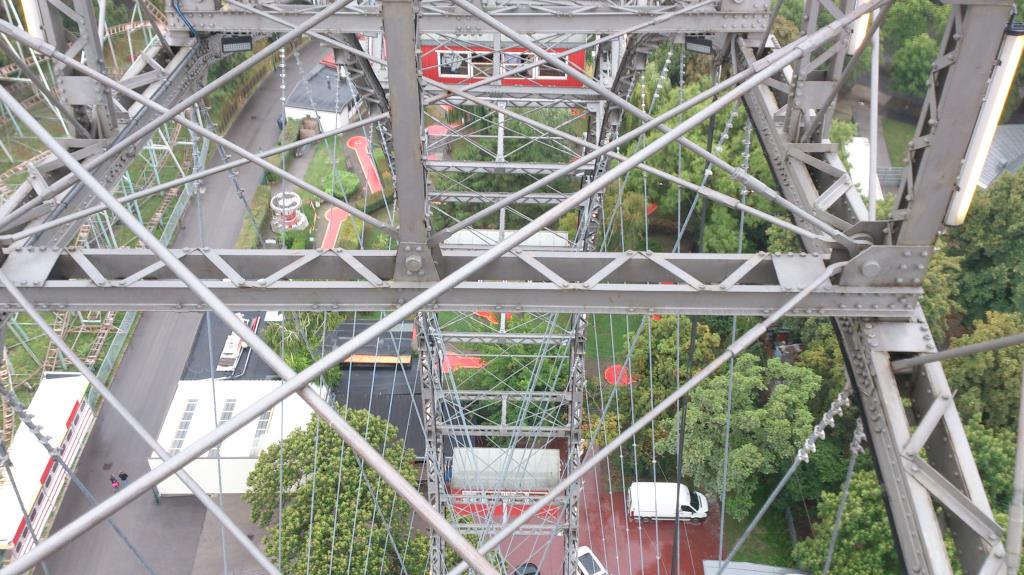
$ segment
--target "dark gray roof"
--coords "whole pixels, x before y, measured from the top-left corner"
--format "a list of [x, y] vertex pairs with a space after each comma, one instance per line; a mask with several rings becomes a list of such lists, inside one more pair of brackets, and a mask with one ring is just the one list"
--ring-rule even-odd
[[979, 181], [980, 186], [986, 188], [1000, 175], [1005, 172], [1014, 172], [1024, 165], [1024, 124], [1000, 125], [996, 131], [991, 148], [985, 162]]
[[[217, 372], [216, 366], [227, 339], [231, 332], [226, 324], [216, 316], [208, 312], [209, 323], [204, 319], [200, 324], [189, 359], [181, 376], [180, 380], [198, 380], [210, 378], [212, 368], [214, 378], [221, 379], [256, 380], [277, 379], [276, 373], [248, 347], [242, 351], [237, 367], [231, 372]], [[257, 316], [261, 318], [256, 332], [261, 333], [264, 325], [263, 312], [241, 312], [248, 322]], [[211, 359], [211, 346], [207, 339], [211, 330], [213, 334]], [[209, 324], [210, 331], [206, 330]]]
[[349, 79], [343, 79], [339, 89], [337, 71], [330, 67], [318, 64], [314, 70], [301, 82], [296, 85], [286, 100], [286, 106], [332, 113], [349, 105], [354, 98], [354, 89]]

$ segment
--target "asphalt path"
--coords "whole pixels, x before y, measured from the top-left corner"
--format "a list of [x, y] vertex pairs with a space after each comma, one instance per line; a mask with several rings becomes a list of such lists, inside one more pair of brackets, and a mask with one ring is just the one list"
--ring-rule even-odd
[[[202, 313], [153, 313], [142, 315], [112, 384], [114, 393], [153, 435], [157, 434], [200, 326]], [[164, 498], [158, 506], [153, 497], [141, 496], [112, 517], [158, 575], [190, 574], [206, 511], [193, 497]], [[148, 470], [149, 448], [112, 409], [104, 408], [75, 470], [87, 487], [101, 500], [112, 495], [108, 477], [123, 470], [129, 475], [129, 482]], [[204, 223], [201, 236], [196, 202], [191, 206], [174, 243], [175, 247], [233, 247], [246, 213], [228, 177], [222, 173], [206, 179], [206, 192], [200, 198]], [[147, 572], [109, 525], [104, 522], [71, 543], [46, 561], [52, 574], [105, 575], [136, 574]], [[275, 146], [279, 133], [276, 121], [281, 112], [279, 79], [276, 71], [267, 77], [242, 111], [226, 137], [253, 152]], [[87, 498], [71, 485], [56, 517], [54, 532], [92, 507]], [[261, 170], [249, 164], [239, 169], [238, 180], [250, 201], [261, 178]], [[311, 72], [325, 50], [312, 42], [300, 52], [304, 72]], [[288, 91], [301, 79], [293, 58], [288, 58]], [[219, 154], [212, 150], [208, 166], [221, 163]]]

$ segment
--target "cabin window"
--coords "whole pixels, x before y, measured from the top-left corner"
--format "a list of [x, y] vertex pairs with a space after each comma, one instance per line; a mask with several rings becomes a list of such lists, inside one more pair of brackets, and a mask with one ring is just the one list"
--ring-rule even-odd
[[492, 76], [493, 64], [493, 52], [477, 52], [472, 55], [472, 74], [474, 78], [484, 78]]
[[438, 74], [442, 77], [461, 77], [465, 78], [470, 76], [470, 64], [469, 53], [465, 52], [447, 51], [438, 51]]
[[565, 79], [567, 76], [560, 70], [550, 65], [545, 63], [536, 68], [536, 77], [539, 79]]
[[[503, 56], [503, 68], [502, 72], [507, 72], [528, 64], [533, 63], [533, 55], [525, 53], [505, 53]], [[511, 78], [522, 78], [529, 79], [533, 77], [534, 69], [530, 69], [508, 76]]]

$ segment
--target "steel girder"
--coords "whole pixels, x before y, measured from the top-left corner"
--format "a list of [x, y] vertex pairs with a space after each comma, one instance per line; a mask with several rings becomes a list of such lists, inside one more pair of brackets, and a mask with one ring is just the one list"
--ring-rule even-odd
[[[908, 573], [952, 573], [953, 569], [946, 551], [943, 529], [934, 505], [941, 505], [948, 525], [953, 535], [961, 565], [966, 573], [1005, 573], [1002, 527], [996, 523], [941, 364], [931, 363], [908, 375], [895, 375], [890, 362], [894, 355], [935, 352], [929, 328], [920, 313], [913, 321], [894, 321], [840, 318], [836, 322], [837, 330], [856, 391], [902, 558]], [[910, 401], [910, 410], [905, 409], [905, 399]], [[920, 456], [923, 448], [928, 457]]]
[[[520, 32], [542, 34], [559, 33], [609, 33], [642, 23], [680, 8], [680, 4], [613, 3], [593, 0], [576, 0], [561, 2], [546, 2], [542, 5], [526, 0], [514, 0], [488, 10], [492, 15]], [[316, 11], [319, 5], [263, 3], [260, 7], [272, 13], [286, 23], [268, 20], [254, 14], [209, 0], [185, 0], [180, 3], [181, 12], [197, 32], [249, 33], [264, 34], [286, 32]], [[766, 0], [740, 0], [721, 10], [711, 7], [688, 14], [670, 18], [650, 26], [649, 32], [672, 34], [703, 34], [719, 32], [759, 32], [766, 28], [770, 3]], [[419, 29], [421, 33], [460, 34], [465, 35], [489, 31], [486, 26], [444, 0], [428, 0], [420, 3]], [[329, 34], [350, 33], [374, 33], [382, 30], [381, 1], [351, 4], [315, 27], [313, 31]], [[173, 9], [167, 9], [168, 40], [173, 44], [188, 39], [188, 28]]]
[[[137, 90], [162, 104], [169, 105], [178, 101], [204, 79], [207, 67], [218, 54], [209, 49], [207, 41], [203, 40], [184, 48], [180, 48], [172, 58], [164, 64], [160, 75], [149, 75], [150, 85], [137, 85]], [[115, 105], [130, 117], [116, 137], [83, 150], [84, 158], [100, 154], [105, 148], [118, 142], [147, 124], [160, 115], [153, 109], [136, 104], [124, 103], [115, 97]], [[130, 147], [90, 169], [99, 181], [109, 187], [113, 186], [122, 176], [141, 149], [142, 145]], [[44, 206], [46, 214], [40, 221], [51, 221], [66, 212], [80, 211], [96, 203], [96, 198], [77, 183], [61, 196], [55, 206]], [[70, 243], [77, 233], [84, 220], [78, 220], [44, 232], [25, 243], [44, 249], [62, 248]], [[159, 46], [154, 46], [146, 57], [137, 59], [124, 76], [129, 79], [147, 73], [158, 61]], [[62, 173], [64, 167], [55, 162], [45, 162], [39, 165], [40, 171]]]
[[[504, 256], [433, 303], [428, 310], [491, 310], [569, 313], [656, 313], [713, 315], [766, 315], [812, 281], [825, 268], [825, 260], [818, 254], [681, 254], [518, 251]], [[388, 310], [410, 299], [432, 283], [393, 281], [395, 251], [242, 250], [197, 248], [171, 250], [177, 259], [234, 309], [301, 310]], [[50, 310], [200, 310], [206, 306], [147, 249], [91, 249], [60, 251], [16, 248], [10, 251], [3, 271], [36, 302]], [[919, 286], [857, 284], [858, 274], [848, 274], [837, 284], [824, 285], [794, 309], [794, 315], [908, 317], [922, 292]], [[437, 265], [442, 278], [469, 262], [480, 250], [443, 250]], [[902, 254], [873, 255], [861, 264], [869, 270], [878, 265], [899, 267]], [[0, 293], [0, 310], [18, 308], [9, 294]], [[923, 270], [906, 270], [908, 274], [923, 274]]]
[[905, 245], [932, 245], [940, 231], [988, 88], [988, 82], [998, 58], [998, 53], [1004, 37], [1003, 32], [1011, 18], [1012, 2], [1003, 2], [953, 4], [949, 23], [932, 70], [927, 93], [914, 137], [909, 145], [904, 176], [893, 213], [897, 243]]
[[[985, 85], [1002, 38], [990, 32], [1004, 27], [1009, 17], [1009, 3], [997, 5], [965, 4], [953, 5], [953, 14], [936, 68], [918, 132], [925, 126], [931, 136], [911, 141], [912, 163], [901, 196], [898, 235], [866, 220], [865, 210], [844, 173], [835, 169], [838, 164], [829, 144], [805, 141], [821, 137], [819, 115], [830, 114], [837, 83], [842, 77], [845, 40], [833, 51], [806, 57], [789, 73], [748, 92], [745, 101], [774, 174], [785, 197], [849, 234], [864, 234], [880, 245], [896, 236], [895, 246], [871, 246], [851, 261], [840, 283], [872, 282], [881, 274], [896, 274], [885, 283], [903, 285], [921, 280], [902, 276], [906, 271], [926, 268], [931, 246], [940, 228], [968, 141], [985, 91]], [[836, 330], [859, 401], [899, 549], [907, 573], [953, 574], [943, 535], [945, 524], [951, 530], [961, 566], [968, 573], [1004, 573], [1002, 534], [994, 519], [940, 363], [929, 364], [908, 378], [895, 375], [890, 364], [890, 354], [934, 352], [932, 336], [918, 309], [913, 317], [898, 320], [842, 315], [835, 320]], [[871, 257], [881, 249], [916, 260], [876, 269]], [[760, 42], [741, 45], [741, 55], [750, 63]], [[804, 238], [806, 249], [821, 249], [820, 245]], [[940, 522], [935, 504], [941, 504], [946, 522]], [[809, 6], [810, 21], [815, 22], [818, 8]], [[955, 44], [962, 52], [950, 55], [949, 46]], [[909, 413], [903, 400], [911, 401]]]

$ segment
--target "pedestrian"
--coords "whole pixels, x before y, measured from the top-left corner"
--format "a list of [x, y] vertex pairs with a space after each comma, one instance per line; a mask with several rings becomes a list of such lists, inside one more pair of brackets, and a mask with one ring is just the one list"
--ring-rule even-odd
[[119, 480], [112, 475], [109, 478], [113, 492], [117, 492], [120, 486]]
[[123, 471], [121, 471], [118, 476], [120, 480], [120, 485], [122, 486], [126, 486], [128, 481], [128, 475]]

